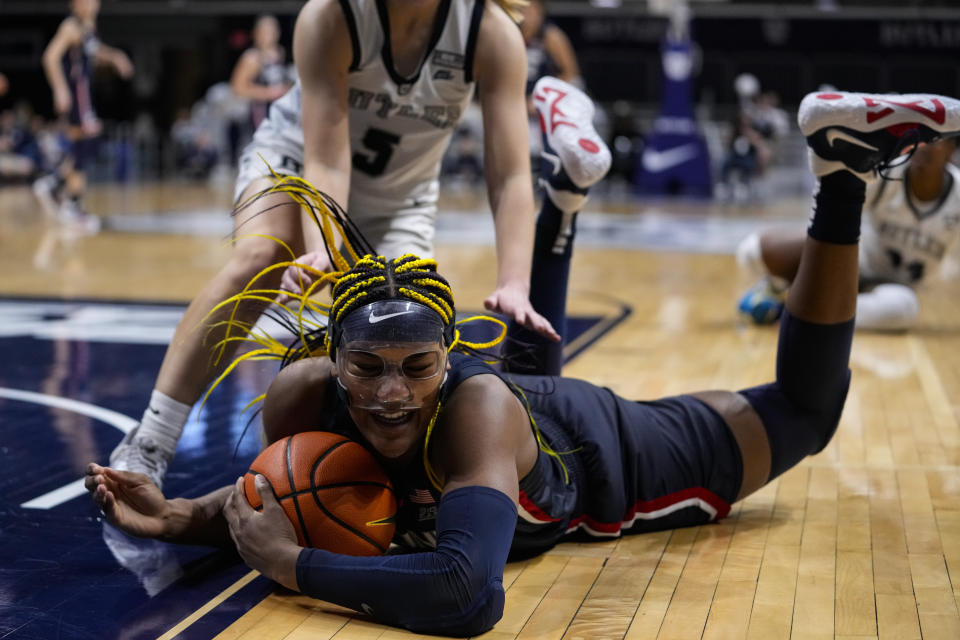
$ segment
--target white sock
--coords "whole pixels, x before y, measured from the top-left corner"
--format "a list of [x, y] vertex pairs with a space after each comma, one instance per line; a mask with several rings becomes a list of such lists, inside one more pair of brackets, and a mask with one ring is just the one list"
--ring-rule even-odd
[[159, 391], [154, 390], [151, 395], [150, 402], [142, 417], [137, 437], [147, 436], [154, 440], [157, 444], [169, 457], [173, 456], [176, 449], [178, 440], [190, 414], [192, 406], [177, 401]]
[[545, 189], [547, 196], [557, 209], [566, 214], [571, 214], [579, 212], [585, 204], [588, 198], [587, 194], [576, 193], [571, 191], [556, 189], [550, 185], [547, 181], [541, 179], [540, 183]]
[[906, 330], [914, 326], [920, 310], [919, 302], [915, 293], [911, 288], [905, 285], [893, 283], [886, 283], [878, 285], [869, 291], [859, 294], [857, 298], [856, 321], [855, 326], [862, 329], [885, 330], [891, 331]]

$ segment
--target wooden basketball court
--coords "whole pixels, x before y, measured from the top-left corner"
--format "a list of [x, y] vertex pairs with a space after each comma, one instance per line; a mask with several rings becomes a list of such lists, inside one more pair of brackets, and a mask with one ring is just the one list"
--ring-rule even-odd
[[[565, 638], [688, 639], [960, 639], [960, 301], [955, 283], [934, 283], [921, 292], [921, 326], [908, 334], [857, 334], [852, 359], [853, 381], [839, 431], [829, 447], [736, 506], [719, 524], [592, 543], [562, 544], [543, 556], [506, 566], [507, 601], [503, 619], [485, 637], [492, 640]], [[576, 251], [571, 284], [572, 312], [588, 312], [613, 300], [629, 303], [634, 313], [570, 364], [564, 374], [607, 385], [625, 397], [641, 399], [710, 388], [739, 388], [773, 379], [776, 329], [743, 325], [733, 313], [736, 299], [746, 285], [731, 255], [582, 247]], [[28, 188], [6, 188], [0, 196], [0, 296], [187, 301], [224, 262], [229, 250], [218, 237], [106, 232], [67, 243], [49, 233]], [[410, 638], [413, 634], [372, 623], [363, 616], [294, 594], [277, 592], [267, 597], [215, 637], [222, 639], [266, 640]], [[197, 206], [223, 206], [230, 195], [205, 188], [166, 185], [125, 190], [96, 190], [87, 201], [92, 211], [159, 211]], [[478, 308], [494, 284], [490, 246], [439, 246], [440, 269], [453, 281], [459, 307]], [[209, 602], [195, 602], [196, 612], [161, 637], [175, 638], [253, 577], [249, 575]], [[37, 251], [52, 243], [48, 256]]]

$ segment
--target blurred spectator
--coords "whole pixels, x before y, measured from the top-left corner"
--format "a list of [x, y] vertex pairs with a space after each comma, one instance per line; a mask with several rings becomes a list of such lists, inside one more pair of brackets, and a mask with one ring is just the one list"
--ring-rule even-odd
[[[176, 119], [171, 128], [171, 136], [175, 149], [176, 161], [178, 173], [187, 177], [196, 179], [207, 178], [217, 163], [219, 156], [218, 149], [209, 129], [204, 124], [203, 117], [194, 118], [188, 109], [179, 109]], [[194, 110], [202, 112], [205, 106], [198, 102], [199, 109]]]
[[[557, 77], [578, 87], [584, 88], [576, 55], [569, 39], [563, 31], [546, 17], [545, 0], [531, 0], [523, 9], [521, 29], [526, 46], [527, 60], [527, 94], [530, 95], [537, 80], [546, 75]], [[529, 106], [530, 113], [536, 113], [531, 102]]]
[[252, 35], [254, 46], [243, 53], [239, 59], [233, 71], [230, 85], [236, 96], [250, 100], [250, 118], [252, 129], [256, 128], [266, 115], [270, 104], [289, 90], [292, 84], [289, 80], [284, 48], [279, 45], [280, 29], [277, 19], [271, 15], [262, 15], [256, 20]]
[[740, 109], [731, 127], [731, 133], [725, 158], [721, 168], [721, 180], [717, 187], [717, 196], [720, 200], [745, 203], [756, 197], [754, 181], [765, 173], [773, 158], [776, 140], [789, 133], [789, 119], [785, 111], [779, 108], [779, 98], [775, 92], [760, 92], [759, 82], [750, 74], [742, 74], [735, 80], [735, 88], [740, 99]]

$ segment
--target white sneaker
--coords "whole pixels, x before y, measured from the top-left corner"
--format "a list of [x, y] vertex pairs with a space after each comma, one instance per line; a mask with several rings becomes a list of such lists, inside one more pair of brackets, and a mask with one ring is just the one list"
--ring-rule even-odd
[[60, 223], [67, 229], [79, 235], [86, 235], [91, 236], [97, 234], [101, 227], [101, 222], [99, 217], [83, 210], [75, 201], [67, 199], [60, 206], [57, 215]]
[[165, 454], [154, 440], [148, 436], [138, 437], [139, 425], [124, 436], [122, 440], [111, 453], [109, 459], [109, 466], [115, 469], [142, 473], [148, 476], [158, 488], [162, 488], [163, 479], [172, 457]]
[[816, 92], [807, 95], [800, 104], [798, 122], [802, 133], [807, 138], [811, 168], [817, 178], [839, 170], [846, 170], [868, 182], [873, 181], [878, 173], [892, 165], [901, 154], [918, 144], [932, 142], [944, 137], [960, 135], [960, 101], [953, 98], [931, 94], [874, 94], [838, 92]]
[[604, 177], [611, 166], [611, 153], [594, 128], [592, 122], [595, 110], [593, 103], [582, 91], [570, 84], [556, 78], [547, 76], [540, 79], [534, 87], [533, 100], [539, 114], [544, 149], [541, 154], [544, 163], [550, 163], [553, 175], [558, 176], [562, 171], [577, 188], [586, 189]]

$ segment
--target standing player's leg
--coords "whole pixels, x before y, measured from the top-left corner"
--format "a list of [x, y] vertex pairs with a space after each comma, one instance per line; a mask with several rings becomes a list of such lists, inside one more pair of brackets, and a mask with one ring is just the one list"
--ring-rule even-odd
[[91, 214], [84, 209], [82, 200], [87, 188], [86, 168], [96, 155], [98, 140], [96, 136], [90, 136], [80, 133], [73, 138], [71, 151], [72, 163], [67, 166], [64, 176], [63, 196], [61, 200], [58, 214], [59, 222], [80, 233], [93, 235], [99, 231], [101, 224], [99, 217]]
[[[176, 449], [177, 442], [194, 404], [219, 372], [231, 362], [237, 343], [228, 343], [222, 350], [213, 348], [225, 337], [225, 328], [212, 326], [230, 315], [232, 305], [205, 320], [206, 316], [216, 305], [242, 290], [260, 271], [274, 263], [294, 259], [280, 244], [262, 236], [271, 236], [284, 241], [297, 256], [303, 253], [300, 207], [285, 194], [276, 193], [261, 197], [235, 214], [235, 247], [228, 262], [191, 302], [179, 324], [162, 363], [149, 404], [138, 427], [129, 433], [111, 454], [110, 463], [112, 467], [146, 473], [159, 486]], [[233, 320], [253, 324], [267, 305], [243, 303], [238, 308]], [[249, 183], [237, 202], [242, 202], [272, 186], [271, 178], [259, 178]], [[257, 288], [278, 289], [282, 271], [274, 270], [257, 281]]]
[[[530, 292], [532, 307], [548, 320], [563, 338], [566, 333], [566, 305], [570, 265], [576, 229], [576, 218], [586, 201], [589, 188], [605, 176], [612, 162], [609, 150], [592, 125], [594, 106], [591, 100], [579, 89], [556, 78], [544, 76], [534, 85], [533, 100], [539, 114], [543, 143], [540, 165], [540, 183], [545, 192], [541, 209], [536, 225]], [[504, 366], [517, 372], [558, 375], [562, 366], [562, 343], [555, 343], [512, 323]]]

